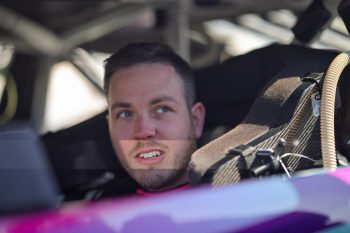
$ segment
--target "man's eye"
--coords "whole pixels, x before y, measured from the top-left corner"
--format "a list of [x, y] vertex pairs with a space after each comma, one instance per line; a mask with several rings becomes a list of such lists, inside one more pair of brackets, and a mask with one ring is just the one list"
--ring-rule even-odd
[[166, 106], [162, 106], [158, 108], [156, 112], [158, 113], [162, 113], [169, 112], [172, 110], [168, 107]]
[[132, 117], [132, 112], [128, 111], [121, 111], [123, 112], [119, 112], [117, 115], [117, 118], [126, 119], [127, 119], [131, 117]]

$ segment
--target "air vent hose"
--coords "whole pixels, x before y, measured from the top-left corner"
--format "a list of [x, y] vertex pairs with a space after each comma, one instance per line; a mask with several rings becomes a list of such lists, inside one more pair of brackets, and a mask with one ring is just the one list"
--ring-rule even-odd
[[327, 71], [323, 86], [322, 92], [321, 103], [320, 119], [321, 135], [321, 147], [322, 151], [323, 167], [327, 169], [335, 170], [337, 167], [337, 161], [335, 143], [334, 121], [335, 107], [335, 103], [337, 84], [340, 76], [345, 67], [349, 64], [349, 52], [345, 52], [338, 55], [332, 62]]

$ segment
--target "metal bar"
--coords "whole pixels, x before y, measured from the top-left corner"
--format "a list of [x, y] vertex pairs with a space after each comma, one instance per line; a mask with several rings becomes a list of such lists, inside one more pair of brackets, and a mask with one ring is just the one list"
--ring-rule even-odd
[[31, 46], [41, 53], [54, 55], [63, 53], [61, 51], [66, 51], [66, 47], [67, 47], [59, 37], [49, 30], [34, 22], [0, 5], [0, 27], [8, 31], [13, 33], [24, 40]]
[[101, 17], [88, 22], [62, 35], [63, 40], [72, 47], [88, 42], [95, 40], [104, 36], [108, 34], [129, 24], [131, 20], [143, 13], [148, 11], [151, 9], [149, 5], [143, 4], [128, 4], [121, 7], [112, 12]]
[[168, 42], [177, 53], [184, 59], [189, 62], [190, 60], [190, 45], [189, 38], [190, 40], [189, 19], [189, 4], [188, 0], [179, 0], [177, 1], [172, 1], [169, 5], [167, 9], [170, 15], [169, 26], [167, 30], [167, 34]]
[[57, 61], [54, 57], [42, 56], [35, 80], [34, 90], [33, 94], [31, 114], [31, 121], [33, 122], [35, 129], [36, 133], [43, 133], [43, 127], [47, 98], [47, 94], [49, 82], [50, 71], [52, 67]]

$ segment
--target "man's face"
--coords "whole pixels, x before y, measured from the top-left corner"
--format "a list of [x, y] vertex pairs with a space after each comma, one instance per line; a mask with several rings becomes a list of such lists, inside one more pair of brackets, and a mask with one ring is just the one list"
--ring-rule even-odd
[[120, 70], [113, 74], [110, 82], [108, 98], [109, 108], [108, 118], [109, 130], [113, 146], [120, 162], [129, 174], [143, 187], [148, 190], [164, 190], [178, 185], [187, 181], [187, 168], [191, 155], [196, 148], [196, 140], [201, 134], [204, 118], [204, 107], [199, 102], [188, 109], [181, 81], [174, 69], [170, 65], [155, 63], [157, 64], [139, 64]]

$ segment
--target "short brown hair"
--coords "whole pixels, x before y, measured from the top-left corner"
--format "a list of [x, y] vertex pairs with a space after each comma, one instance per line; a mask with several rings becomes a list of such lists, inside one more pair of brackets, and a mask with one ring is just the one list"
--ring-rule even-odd
[[195, 87], [192, 69], [190, 68], [189, 64], [178, 55], [168, 46], [154, 43], [132, 43], [134, 44], [129, 44], [123, 47], [115, 53], [105, 60], [104, 64], [105, 68], [104, 79], [104, 89], [108, 97], [109, 86], [112, 75], [116, 72], [122, 69], [127, 68], [139, 64], [149, 64], [160, 63], [169, 65], [173, 67], [176, 72], [180, 77], [183, 84], [183, 89], [185, 98], [188, 106], [191, 107], [195, 100]]

